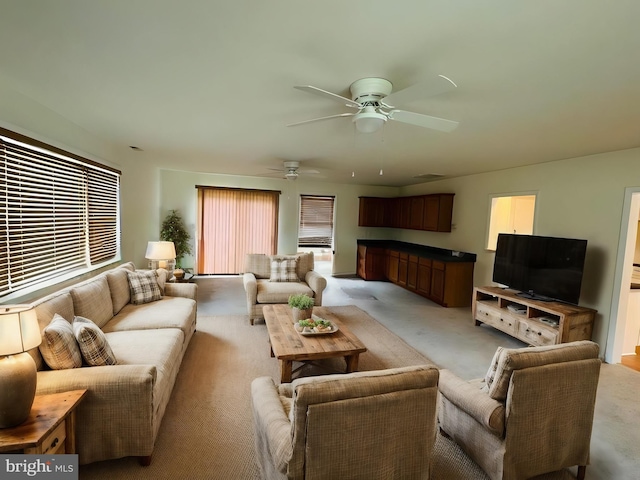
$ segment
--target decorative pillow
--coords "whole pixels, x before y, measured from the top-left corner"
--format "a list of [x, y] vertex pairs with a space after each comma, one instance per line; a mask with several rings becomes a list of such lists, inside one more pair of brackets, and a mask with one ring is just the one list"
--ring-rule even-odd
[[165, 269], [164, 268], [160, 268], [156, 270], [157, 278], [157, 282], [161, 292], [161, 296], [165, 294], [165, 287], [168, 277], [169, 272]]
[[84, 360], [88, 365], [92, 366], [115, 365], [117, 361], [104, 333], [96, 324], [89, 319], [83, 317], [75, 316], [72, 326], [74, 334], [78, 342], [81, 353]]
[[487, 393], [494, 380], [496, 373], [499, 360], [502, 353], [504, 349], [503, 347], [499, 346], [496, 351], [494, 355], [489, 368], [485, 377], [485, 385], [482, 389]]
[[74, 368], [78, 368], [82, 366], [82, 357], [71, 323], [56, 313], [47, 327], [43, 331], [43, 340], [39, 348], [44, 360], [51, 369], [57, 370]]
[[162, 293], [158, 284], [156, 271], [139, 271], [131, 272], [127, 272], [129, 282], [130, 292], [130, 302], [135, 305], [148, 303], [162, 299]]
[[294, 257], [271, 257], [271, 271], [270, 282], [298, 282], [299, 280], [297, 273], [297, 268], [298, 258]]

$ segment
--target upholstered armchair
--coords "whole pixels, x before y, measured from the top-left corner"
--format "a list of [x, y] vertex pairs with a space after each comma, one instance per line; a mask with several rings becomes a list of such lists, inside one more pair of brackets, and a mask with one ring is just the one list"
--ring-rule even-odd
[[277, 386], [271, 377], [260, 377], [251, 382], [257, 459], [263, 480], [283, 479], [325, 480], [330, 479], [428, 479], [436, 431], [436, 414], [438, 371], [434, 366], [414, 366], [384, 370], [302, 378]]
[[249, 317], [252, 325], [255, 319], [263, 318], [262, 309], [265, 304], [287, 304], [290, 296], [296, 294], [306, 294], [314, 299], [314, 306], [322, 306], [322, 295], [327, 283], [325, 278], [314, 270], [314, 256], [312, 252], [292, 255], [282, 255], [246, 254], [243, 279]]
[[468, 382], [463, 380], [446, 370], [441, 371], [439, 417], [441, 431], [451, 438], [494, 480], [503, 479], [507, 480], [524, 479], [578, 465], [578, 479], [583, 478], [588, 461], [596, 394], [601, 362], [598, 356], [599, 349], [597, 344], [588, 340], [550, 346], [515, 349], [498, 348], [485, 378]]

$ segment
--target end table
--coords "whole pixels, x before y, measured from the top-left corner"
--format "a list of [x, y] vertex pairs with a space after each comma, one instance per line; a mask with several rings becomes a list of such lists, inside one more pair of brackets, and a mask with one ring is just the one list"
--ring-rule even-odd
[[76, 454], [75, 415], [75, 410], [87, 393], [86, 389], [51, 394], [36, 395], [30, 414], [26, 421], [20, 425], [10, 428], [0, 429], [0, 453], [51, 454]]

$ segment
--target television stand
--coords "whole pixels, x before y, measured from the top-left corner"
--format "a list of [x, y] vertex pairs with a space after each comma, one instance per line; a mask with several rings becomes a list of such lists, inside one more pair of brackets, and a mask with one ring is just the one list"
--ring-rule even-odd
[[472, 313], [476, 327], [484, 323], [504, 332], [522, 341], [534, 346], [549, 345], [581, 340], [591, 340], [596, 310], [554, 301], [543, 301], [524, 297], [517, 291], [489, 286], [487, 287], [475, 287], [472, 300]]

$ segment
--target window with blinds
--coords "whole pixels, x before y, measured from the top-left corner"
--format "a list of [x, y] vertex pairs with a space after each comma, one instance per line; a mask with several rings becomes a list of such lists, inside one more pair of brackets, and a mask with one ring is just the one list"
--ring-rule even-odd
[[0, 297], [70, 274], [89, 270], [102, 263], [119, 258], [119, 185], [120, 173], [71, 154], [65, 156], [61, 150], [10, 132], [0, 129], [0, 221], [2, 225], [0, 232]]
[[324, 247], [331, 248], [333, 241], [333, 224], [334, 196], [321, 196], [301, 195], [300, 212], [300, 219], [298, 247]]

